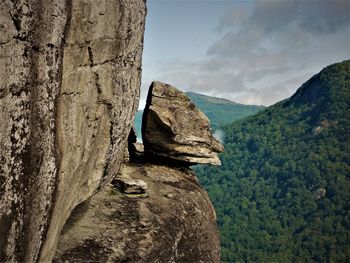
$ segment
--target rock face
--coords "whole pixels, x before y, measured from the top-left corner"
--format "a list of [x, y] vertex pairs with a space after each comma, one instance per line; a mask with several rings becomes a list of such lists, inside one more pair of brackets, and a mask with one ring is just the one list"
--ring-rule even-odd
[[146, 155], [156, 155], [191, 164], [202, 163], [209, 163], [215, 165], [220, 165], [220, 161], [217, 156], [217, 152], [223, 152], [223, 146], [212, 135], [210, 131], [209, 120], [203, 113], [198, 110], [185, 94], [170, 85], [155, 81], [151, 85], [148, 95], [146, 105], [143, 116], [142, 131], [142, 136]]
[[134, 179], [119, 177], [120, 178], [115, 178], [112, 182], [113, 186], [119, 191], [127, 195], [136, 195], [134, 194], [145, 196], [147, 195], [147, 183], [146, 183], [142, 180], [138, 179], [134, 180]]
[[[119, 173], [132, 121], [138, 102], [141, 72], [141, 59], [146, 8], [143, 0], [118, 1], [114, 0], [94, 1], [90, 0], [16, 1], [5, 0], [0, 2], [0, 244], [0, 262], [50, 262], [55, 256], [54, 261], [90, 262], [219, 262], [220, 249], [215, 220], [215, 213], [206, 193], [198, 184], [196, 178], [189, 169], [145, 162], [142, 148], [137, 144], [129, 148], [132, 163], [124, 164], [121, 174], [114, 178]], [[222, 151], [222, 147], [210, 134], [208, 120], [178, 91], [170, 87], [164, 90], [156, 88], [159, 83], [155, 83], [149, 98], [147, 123], [144, 130], [147, 140], [147, 152], [190, 163], [220, 163], [214, 152]], [[153, 137], [149, 135], [152, 128], [157, 136]], [[174, 106], [168, 105], [172, 98], [175, 102]], [[129, 136], [129, 142], [135, 142], [135, 138]], [[157, 103], [158, 99], [164, 100], [163, 104]], [[159, 119], [149, 118], [152, 114]]]
[[12, 1], [6, 0], [0, 2], [0, 180], [0, 261], [23, 262], [50, 261], [54, 253], [59, 234], [65, 222], [75, 206], [88, 198], [100, 187], [106, 185], [119, 170], [132, 120], [138, 103], [141, 68], [141, 58], [146, 7], [143, 0], [118, 1], [114, 0], [92, 1], [86, 0], [24, 1]]
[[220, 244], [215, 219], [215, 213], [206, 193], [198, 184], [196, 178], [188, 168], [174, 168], [158, 164], [144, 163], [130, 163], [124, 165], [118, 178], [122, 178], [122, 181], [138, 181], [147, 184], [147, 197], [138, 193], [122, 193], [111, 184], [74, 210], [63, 231], [54, 260], [54, 262], [155, 262], [161, 263], [180, 262], [207, 262], [216, 263], [220, 262]]

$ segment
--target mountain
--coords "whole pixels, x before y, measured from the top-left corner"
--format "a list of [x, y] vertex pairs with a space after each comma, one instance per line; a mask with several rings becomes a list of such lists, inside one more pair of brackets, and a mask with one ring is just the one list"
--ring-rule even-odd
[[347, 262], [350, 258], [350, 60], [326, 68], [302, 85], [292, 97], [267, 108], [255, 115], [237, 121], [223, 127], [225, 145], [225, 152], [221, 155], [222, 165], [220, 168], [203, 166], [195, 168], [198, 177], [208, 192], [217, 212], [222, 246], [222, 262]]
[[[193, 92], [186, 92], [187, 95], [191, 100], [200, 110], [206, 114], [210, 121], [212, 130], [216, 130], [220, 125], [228, 124], [240, 118], [254, 114], [261, 110], [265, 108], [264, 106], [252, 105], [246, 105], [233, 102], [225, 99], [208, 96], [200, 94]], [[143, 111], [138, 111], [136, 114], [134, 123], [136, 131], [138, 138], [141, 138], [141, 133], [142, 117]]]
[[261, 110], [265, 108], [264, 106], [252, 105], [246, 105], [233, 102], [225, 99], [208, 96], [192, 92], [188, 92], [186, 93], [191, 100], [201, 111], [205, 113], [210, 120], [212, 129], [215, 130], [221, 125], [228, 124], [240, 118], [254, 114]]

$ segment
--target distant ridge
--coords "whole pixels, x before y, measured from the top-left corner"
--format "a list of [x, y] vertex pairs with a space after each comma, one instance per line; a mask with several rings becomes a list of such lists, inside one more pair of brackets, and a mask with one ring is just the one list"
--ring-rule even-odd
[[[227, 99], [205, 95], [198, 93], [190, 91], [185, 93], [192, 99], [190, 100], [200, 100], [205, 101], [209, 103], [216, 104], [224, 104], [239, 105], [243, 105], [245, 104], [240, 104]], [[245, 106], [247, 106], [246, 104]]]
[[211, 123], [212, 130], [215, 130], [221, 126], [227, 124], [231, 123], [236, 120], [256, 113], [261, 110], [265, 108], [264, 106], [240, 104], [229, 100], [215, 97], [208, 96], [200, 94], [193, 92], [188, 92], [186, 93], [195, 105], [203, 112], [207, 115]]
[[[228, 124], [236, 120], [256, 113], [261, 110], [265, 108], [264, 106], [252, 105], [247, 105], [241, 104], [225, 99], [209, 96], [193, 92], [186, 92], [187, 95], [191, 100], [200, 110], [206, 114], [210, 121], [212, 130], [216, 130], [222, 125]], [[138, 138], [141, 138], [141, 127], [143, 110], [139, 110], [136, 114], [134, 123], [136, 131]]]

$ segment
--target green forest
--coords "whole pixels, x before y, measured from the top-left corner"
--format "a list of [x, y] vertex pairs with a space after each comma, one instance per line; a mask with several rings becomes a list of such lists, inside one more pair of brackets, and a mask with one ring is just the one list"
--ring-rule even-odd
[[221, 154], [222, 167], [197, 166], [194, 168], [202, 184], [207, 190], [216, 210], [222, 245], [222, 262], [350, 262], [350, 60], [326, 68], [302, 85], [293, 96], [253, 115], [221, 127], [225, 134], [224, 140], [225, 152]]

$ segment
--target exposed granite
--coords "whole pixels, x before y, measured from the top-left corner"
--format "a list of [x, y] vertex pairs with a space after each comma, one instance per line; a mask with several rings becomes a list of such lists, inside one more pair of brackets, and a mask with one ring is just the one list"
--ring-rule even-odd
[[196, 178], [188, 168], [175, 168], [147, 163], [129, 163], [123, 165], [119, 178], [144, 182], [147, 186], [147, 196], [140, 194], [124, 194], [111, 184], [74, 210], [63, 231], [54, 260], [54, 262], [122, 262], [157, 262], [161, 263], [174, 262], [194, 263], [198, 262], [213, 263], [220, 262], [220, 244], [215, 219], [215, 213], [207, 194], [198, 183]]
[[48, 262], [53, 256], [58, 236], [72, 209], [90, 196], [100, 187], [107, 184], [118, 171], [122, 160], [127, 138], [138, 102], [141, 73], [141, 59], [146, 8], [143, 0], [118, 1], [114, 0], [94, 1], [82, 0], [28, 1], [24, 0], [12, 1], [0, 1], [0, 142], [0, 261], [31, 262], [41, 261]]
[[184, 162], [189, 164], [206, 163], [217, 165], [221, 164], [219, 159], [216, 154], [223, 151], [223, 147], [220, 142], [213, 137], [210, 130], [209, 120], [190, 100], [186, 94], [167, 84], [155, 81], [151, 85], [149, 90], [145, 109], [143, 114], [142, 127], [142, 135], [144, 146], [145, 154], [156, 159], [158, 156], [177, 161]]
[[[89, 0], [56, 1], [5, 0], [0, 3], [0, 206], [0, 262], [50, 262], [55, 255], [55, 261], [87, 262], [220, 262], [220, 249], [214, 211], [206, 192], [201, 188], [190, 169], [178, 166], [170, 167], [168, 162], [149, 163], [149, 153], [156, 154], [159, 148], [146, 150], [147, 158], [143, 159], [143, 149], [136, 143], [130, 148], [133, 163], [125, 163], [119, 173], [133, 119], [138, 103], [141, 74], [141, 62], [146, 6], [143, 0], [118, 1], [114, 0], [93, 1]], [[163, 95], [177, 95], [176, 106], [172, 120], [175, 124], [168, 127], [172, 132], [170, 137], [164, 137], [166, 143], [175, 144], [165, 155], [160, 151], [160, 156], [186, 162], [186, 166], [193, 163], [219, 163], [215, 152], [222, 151], [222, 146], [211, 136], [207, 119], [186, 99], [172, 89], [168, 89]], [[185, 124], [194, 126], [191, 132]], [[148, 140], [146, 149], [153, 142]], [[173, 109], [165, 108], [167, 114]], [[181, 158], [175, 157], [178, 153], [182, 154]]]
[[45, 241], [45, 236], [50, 220], [57, 185], [59, 156], [57, 144], [57, 101], [60, 92], [62, 68], [64, 37], [68, 18], [69, 7], [65, 1], [5, 1], [0, 2], [0, 126], [0, 261], [23, 262], [30, 262], [37, 261], [41, 247]]

